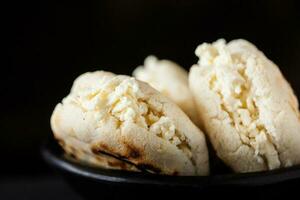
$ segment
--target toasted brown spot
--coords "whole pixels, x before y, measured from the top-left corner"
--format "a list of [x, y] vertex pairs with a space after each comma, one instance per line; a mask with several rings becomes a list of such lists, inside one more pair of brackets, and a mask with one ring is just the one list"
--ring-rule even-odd
[[95, 145], [93, 145], [91, 149], [93, 153], [97, 154], [103, 152], [103, 151], [106, 152], [112, 152], [113, 154], [114, 150], [113, 152], [112, 150], [109, 146], [104, 143], [98, 143]]
[[74, 159], [78, 159], [77, 158], [76, 154], [72, 153], [69, 153], [69, 156]]
[[[96, 145], [92, 146], [91, 151], [95, 154], [102, 154], [110, 156], [115, 158], [121, 162], [123, 162], [122, 165], [128, 164], [133, 165], [137, 168], [143, 171], [148, 172], [150, 171], [154, 173], [160, 173], [162, 170], [156, 167], [151, 164], [145, 164], [142, 158], [143, 158], [143, 154], [144, 150], [136, 147], [135, 145], [130, 144], [130, 142], [123, 141], [123, 145], [125, 146], [125, 151], [121, 152], [118, 152], [114, 149], [108, 146], [107, 144], [103, 143], [97, 143]], [[109, 163], [112, 165], [116, 165], [120, 166], [120, 163]], [[137, 164], [140, 163], [142, 164]]]
[[[105, 160], [98, 154], [104, 155], [102, 156], [107, 156], [116, 160], [111, 160], [107, 161], [107, 164], [112, 167], [116, 168], [120, 168], [124, 170], [129, 169], [128, 164], [132, 164], [128, 162], [123, 160], [124, 158], [121, 156], [114, 153], [106, 152], [109, 149], [107, 145], [105, 144], [98, 144], [97, 146], [93, 146], [91, 149], [91, 150], [96, 156], [97, 160], [101, 161]], [[102, 148], [106, 150], [104, 150], [100, 149]]]
[[120, 158], [123, 159], [121, 158], [126, 158], [126, 157], [119, 154], [114, 151], [105, 144], [101, 143], [98, 144], [94, 146], [92, 146], [91, 151], [95, 154], [102, 154], [111, 156]]
[[140, 153], [137, 151], [130, 151], [130, 157], [135, 158], [136, 158], [140, 157]]
[[94, 154], [98, 155], [100, 154], [111, 157], [116, 158], [118, 160], [124, 161], [122, 160], [127, 158], [115, 152], [105, 144], [101, 143], [97, 143], [99, 144], [92, 146], [91, 150]]
[[122, 154], [109, 147], [109, 146], [103, 143], [98, 143], [98, 144], [93, 146], [92, 149], [91, 149], [94, 154], [102, 153], [104, 152], [109, 154], [113, 154], [113, 155], [118, 157], [120, 158], [124, 158], [128, 159], [132, 158], [135, 159], [141, 157], [143, 151], [130, 144], [124, 142], [124, 146], [126, 147], [126, 151], [123, 153], [122, 151]]
[[97, 149], [92, 147], [91, 150], [94, 154], [102, 153], [100, 151], [100, 150]]
[[96, 160], [97, 160], [101, 162], [103, 161], [102, 157], [100, 156], [95, 156]]
[[62, 147], [66, 146], [65, 145], [65, 141], [59, 138], [55, 137], [55, 138]]
[[122, 169], [128, 169], [128, 168], [125, 162], [120, 161], [116, 160], [117, 161], [108, 161], [108, 165], [112, 167], [120, 167]]
[[93, 153], [96, 154], [102, 154], [106, 156], [112, 157], [112, 158], [116, 159], [114, 163], [114, 161], [108, 161], [107, 164], [112, 167], [118, 167], [124, 170], [131, 169], [128, 165], [132, 166], [136, 166], [135, 164], [127, 160], [122, 156], [109, 153], [106, 152], [99, 149], [94, 149], [96, 148], [92, 149]]
[[[105, 144], [100, 144], [100, 145], [92, 147], [92, 149], [91, 149], [94, 154], [102, 154], [113, 157], [114, 158], [120, 161], [120, 162], [121, 163], [108, 161], [108, 165], [115, 167], [117, 166], [122, 168], [123, 169], [128, 169], [127, 165], [125, 164], [129, 164], [134, 166], [138, 169], [145, 172], [149, 172], [150, 171], [154, 173], [161, 173], [162, 170], [156, 167], [151, 164], [142, 163], [138, 164], [132, 162], [126, 157], [113, 152], [108, 152], [99, 148], [100, 146], [105, 148], [103, 149], [108, 149]], [[135, 153], [139, 151], [131, 151], [131, 154]], [[138, 156], [136, 155], [132, 155], [130, 156], [134, 156], [130, 158], [132, 158]], [[129, 147], [128, 149], [130, 149]]]
[[75, 153], [77, 152], [77, 148], [76, 150], [73, 146], [69, 145], [70, 150]]
[[142, 151], [134, 146], [129, 144], [125, 143], [125, 145], [127, 148], [127, 153], [126, 151], [127, 158], [138, 158], [142, 156]]

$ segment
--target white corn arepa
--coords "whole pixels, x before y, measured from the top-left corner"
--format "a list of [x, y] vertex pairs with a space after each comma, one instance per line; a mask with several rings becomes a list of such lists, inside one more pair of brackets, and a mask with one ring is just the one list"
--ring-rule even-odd
[[161, 93], [169, 98], [179, 106], [190, 118], [194, 123], [198, 123], [199, 121], [197, 116], [197, 112], [195, 106], [194, 100], [188, 85], [188, 73], [180, 66], [174, 62], [169, 60], [159, 60], [154, 56], [148, 56], [144, 62], [144, 66], [140, 66], [135, 69], [133, 73], [133, 76], [142, 81], [146, 82]]
[[[74, 136], [75, 132], [74, 133], [75, 127], [71, 128], [73, 122], [73, 126], [78, 126], [77, 131], [81, 126], [85, 126], [82, 128], [87, 128], [89, 122], [84, 120], [84, 125], [83, 125], [83, 121], [78, 118], [79, 116], [84, 118], [84, 114], [71, 106], [60, 109], [60, 112], [54, 115], [54, 111], [51, 117], [51, 125], [53, 132], [55, 129], [54, 135], [67, 154], [67, 156], [74, 160], [78, 160], [87, 164], [95, 166], [101, 166], [105, 168], [138, 171], [138, 170], [135, 166], [105, 154], [99, 154], [93, 153], [91, 149], [89, 144], [81, 140]], [[90, 88], [96, 87], [104, 83], [110, 79], [115, 76], [113, 73], [101, 71], [91, 73], [89, 72], [79, 76], [74, 82], [71, 91], [72, 94], [78, 93], [81, 91], [87, 90]], [[59, 104], [56, 106], [59, 107], [63, 105]], [[77, 124], [79, 122], [82, 124]], [[66, 131], [71, 131], [69, 133]], [[60, 124], [65, 123], [67, 124]]]
[[[147, 84], [129, 76], [117, 75], [107, 72], [94, 72], [84, 74], [76, 79], [69, 95], [60, 103], [56, 106], [51, 118], [51, 125], [54, 135], [63, 145], [66, 151], [73, 154], [79, 160], [90, 162], [101, 167], [131, 170], [145, 169], [150, 172], [174, 175], [206, 175], [209, 173], [208, 158], [208, 154], [204, 135], [190, 120], [179, 107]], [[126, 161], [121, 166], [117, 165], [120, 160]], [[75, 152], [69, 151], [71, 146]], [[98, 158], [102, 161], [94, 162]], [[110, 157], [106, 155], [115, 156]]]
[[241, 39], [232, 41], [226, 44], [225, 40], [221, 39], [211, 44], [205, 43], [197, 47], [195, 53], [199, 58], [199, 62], [191, 68], [189, 75], [189, 84], [197, 105], [198, 113], [204, 125], [211, 142], [219, 157], [236, 172], [247, 172], [268, 170], [300, 164], [300, 127], [298, 106], [298, 102], [290, 86], [281, 73], [278, 67], [251, 43]]

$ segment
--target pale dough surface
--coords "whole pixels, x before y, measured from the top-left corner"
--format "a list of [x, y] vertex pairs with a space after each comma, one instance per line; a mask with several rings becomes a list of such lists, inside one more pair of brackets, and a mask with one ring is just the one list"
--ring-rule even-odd
[[225, 40], [221, 39], [211, 44], [205, 43], [197, 47], [195, 53], [199, 58], [199, 62], [190, 69], [189, 78], [190, 87], [195, 99], [201, 120], [204, 124], [206, 131], [219, 157], [237, 172], [249, 172], [275, 169], [300, 164], [300, 126], [299, 119], [298, 102], [290, 86], [281, 73], [277, 66], [252, 44], [244, 40], [234, 40], [226, 44]]

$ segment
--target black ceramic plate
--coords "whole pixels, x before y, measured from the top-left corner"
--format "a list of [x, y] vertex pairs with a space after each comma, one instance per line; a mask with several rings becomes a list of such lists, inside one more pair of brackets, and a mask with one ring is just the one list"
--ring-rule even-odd
[[254, 195], [256, 199], [259, 197], [285, 195], [295, 192], [300, 188], [300, 166], [283, 169], [264, 172], [236, 174], [231, 172], [220, 164], [219, 161], [212, 160], [212, 175], [205, 177], [180, 177], [149, 174], [140, 172], [130, 172], [115, 170], [111, 170], [89, 167], [70, 160], [65, 157], [62, 149], [52, 137], [43, 145], [42, 154], [47, 163], [65, 176], [69, 182], [77, 191], [85, 196], [93, 199], [98, 195], [109, 197], [130, 196], [134, 194], [147, 195], [147, 197], [155, 196], [159, 193], [164, 194], [174, 199], [181, 198], [188, 192], [203, 195], [236, 195], [237, 191], [245, 193], [247, 197]]

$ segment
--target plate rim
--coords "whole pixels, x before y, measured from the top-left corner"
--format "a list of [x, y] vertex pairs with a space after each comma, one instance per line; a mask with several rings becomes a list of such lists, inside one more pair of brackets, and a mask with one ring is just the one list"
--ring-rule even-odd
[[147, 174], [143, 172], [134, 172], [110, 169], [98, 168], [87, 166], [67, 159], [62, 155], [64, 154], [63, 150], [54, 140], [49, 138], [41, 145], [41, 153], [44, 160], [52, 167], [59, 170], [99, 182], [103, 182], [117, 184], [140, 184], [158, 186], [176, 186], [199, 187], [226, 186], [258, 186], [271, 185], [291, 180], [300, 179], [300, 165], [287, 168], [283, 168], [270, 171], [241, 173], [219, 174], [212, 174], [208, 176], [173, 176], [153, 174]]

